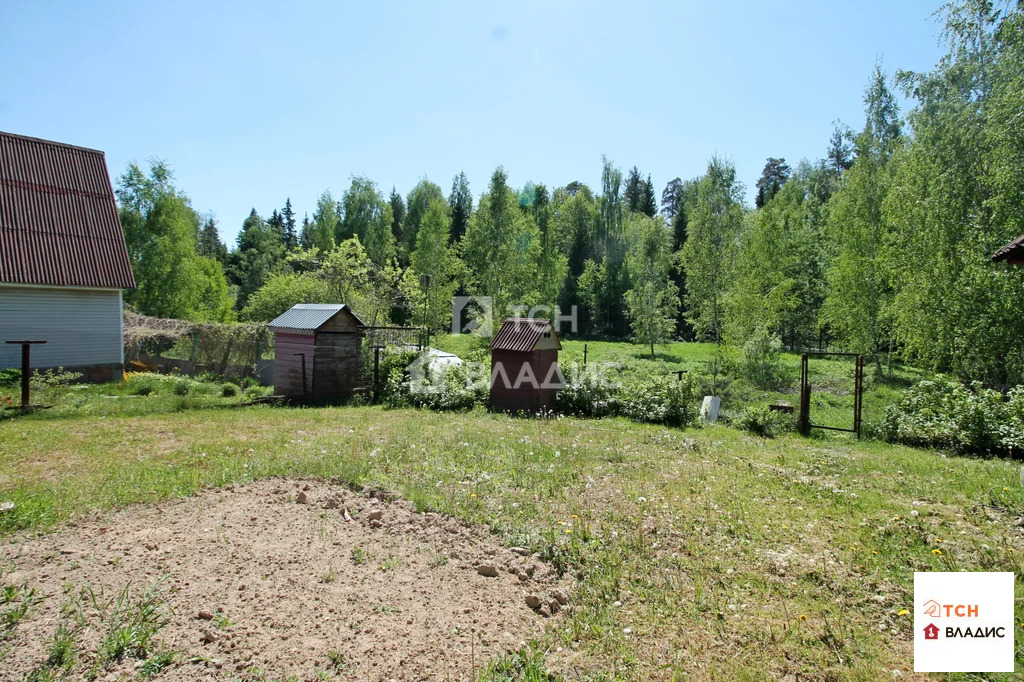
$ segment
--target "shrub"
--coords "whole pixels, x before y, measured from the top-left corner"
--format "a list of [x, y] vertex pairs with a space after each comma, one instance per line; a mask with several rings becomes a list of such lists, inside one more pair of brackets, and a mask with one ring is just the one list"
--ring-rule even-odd
[[173, 392], [179, 396], [184, 396], [188, 394], [192, 387], [192, 382], [186, 378], [182, 377], [175, 381], [173, 387]]
[[21, 379], [21, 369], [11, 368], [9, 369], [0, 369], [0, 387], [7, 387], [20, 385]]
[[600, 373], [593, 369], [589, 370], [580, 363], [569, 363], [562, 368], [566, 386], [556, 394], [556, 405], [563, 413], [584, 417], [604, 417], [615, 413], [617, 406], [614, 386], [604, 380]]
[[409, 390], [409, 400], [415, 406], [428, 408], [436, 411], [457, 410], [468, 410], [477, 405], [485, 405], [488, 395], [488, 389], [478, 381], [473, 381], [465, 364], [444, 367], [436, 371], [427, 371], [422, 380]]
[[239, 394], [239, 386], [233, 383], [229, 382], [222, 385], [221, 393], [222, 397], [233, 397]]
[[781, 342], [777, 337], [762, 331], [749, 339], [743, 347], [743, 359], [740, 369], [741, 375], [751, 383], [761, 388], [770, 388], [779, 385], [782, 380]]
[[146, 396], [151, 394], [154, 389], [152, 384], [148, 383], [139, 383], [133, 387], [133, 394], [141, 396]]
[[780, 412], [772, 410], [766, 405], [749, 406], [736, 421], [736, 425], [741, 429], [762, 437], [772, 438], [792, 428], [792, 419]]
[[[82, 373], [68, 372], [61, 367], [58, 368], [34, 372], [30, 380], [32, 393], [38, 397], [38, 402], [55, 402], [63, 396], [67, 387], [81, 379]], [[35, 396], [32, 402], [37, 402]]]
[[634, 421], [665, 424], [671, 426], [684, 427], [695, 423], [698, 415], [697, 395], [698, 387], [696, 379], [688, 374], [684, 374], [680, 380], [674, 377], [657, 376], [645, 382], [625, 387], [619, 399], [620, 413]]
[[409, 386], [406, 380], [404, 368], [397, 367], [393, 367], [387, 376], [387, 379], [383, 393], [383, 402], [386, 407], [394, 409], [402, 407], [407, 407], [411, 405], [409, 397]]
[[244, 389], [250, 389], [261, 385], [258, 378], [250, 376], [242, 378], [240, 385]]
[[879, 432], [885, 440], [910, 445], [932, 447], [962, 453], [1012, 454], [1024, 450], [1024, 387], [1018, 386], [1010, 391], [1006, 400], [998, 391], [983, 388], [978, 382], [969, 387], [956, 380], [940, 375], [933, 379], [919, 382], [905, 392], [899, 403], [887, 407]]

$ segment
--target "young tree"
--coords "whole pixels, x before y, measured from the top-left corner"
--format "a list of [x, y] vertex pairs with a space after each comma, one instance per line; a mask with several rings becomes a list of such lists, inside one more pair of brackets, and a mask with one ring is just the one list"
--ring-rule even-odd
[[436, 199], [444, 200], [443, 192], [439, 186], [424, 178], [410, 191], [407, 200], [407, 212], [403, 230], [407, 252], [411, 253], [416, 248], [416, 237], [422, 219], [431, 203]]
[[642, 212], [644, 201], [644, 182], [637, 167], [635, 165], [629, 172], [626, 179], [622, 197], [623, 204], [627, 213], [638, 212]]
[[504, 170], [499, 166], [492, 175], [489, 192], [482, 197], [478, 209], [471, 218], [464, 240], [464, 258], [477, 294], [493, 297], [495, 315], [504, 314], [513, 306], [530, 305], [538, 302], [536, 267], [540, 254], [540, 241], [537, 227], [532, 218], [519, 208], [516, 194], [508, 187]]
[[[414, 319], [418, 319], [418, 323], [436, 330], [448, 328], [451, 308], [451, 302], [456, 286], [456, 277], [459, 271], [459, 261], [450, 243], [451, 222], [448, 204], [442, 199], [434, 198], [422, 216], [417, 234], [416, 248], [410, 256], [411, 267], [415, 272], [425, 306], [413, 310]], [[429, 275], [429, 282], [419, 280], [422, 275]]]
[[393, 186], [389, 199], [392, 212], [392, 232], [396, 244], [404, 245], [403, 228], [406, 213], [406, 208], [405, 203], [402, 197]]
[[200, 218], [192, 208], [187, 197], [174, 187], [172, 174], [164, 162], [153, 161], [148, 174], [132, 162], [119, 180], [117, 191], [120, 216], [137, 285], [136, 289], [126, 293], [127, 300], [144, 314], [202, 321], [224, 321], [232, 318], [231, 303], [222, 267], [215, 259], [200, 255], [198, 242]]
[[661, 217], [654, 218], [632, 212], [626, 220], [625, 228], [629, 243], [626, 259], [631, 288], [626, 292], [626, 309], [632, 327], [635, 340], [649, 346], [653, 359], [656, 345], [669, 342], [675, 332], [679, 303], [678, 290], [669, 277], [672, 264], [671, 236]]
[[342, 217], [335, 236], [338, 243], [355, 236], [359, 237], [361, 241], [365, 240], [368, 228], [372, 221], [379, 219], [382, 208], [383, 200], [375, 184], [370, 179], [363, 176], [353, 176], [348, 190], [344, 193], [340, 206]]
[[394, 235], [392, 230], [393, 226], [393, 216], [390, 203], [382, 201], [371, 217], [365, 229], [365, 249], [372, 262], [382, 267], [391, 263], [396, 258], [397, 253]]
[[743, 221], [742, 186], [735, 178], [735, 167], [730, 163], [715, 157], [709, 162], [706, 174], [700, 179], [687, 228], [687, 238], [682, 250], [682, 256], [687, 289], [685, 297], [688, 310], [687, 317], [700, 338], [722, 341], [724, 328], [724, 299], [732, 281], [736, 239], [741, 230]]
[[339, 229], [339, 220], [336, 209], [336, 204], [329, 190], [325, 190], [318, 199], [312, 222], [305, 219], [300, 241], [302, 247], [306, 249], [317, 248], [324, 252], [331, 251], [335, 244], [335, 236]]
[[856, 158], [849, 170], [844, 173], [839, 186], [829, 203], [828, 235], [832, 248], [832, 257], [827, 273], [829, 292], [822, 309], [822, 318], [829, 328], [850, 350], [867, 354], [875, 361], [877, 371], [881, 372], [881, 354], [884, 347], [892, 342], [891, 329], [887, 323], [891, 294], [888, 274], [884, 267], [882, 248], [887, 239], [888, 229], [882, 215], [882, 208], [889, 185], [886, 165], [893, 152], [899, 129], [892, 97], [885, 87], [884, 78], [877, 66], [865, 95], [867, 119], [864, 130], [856, 139]]

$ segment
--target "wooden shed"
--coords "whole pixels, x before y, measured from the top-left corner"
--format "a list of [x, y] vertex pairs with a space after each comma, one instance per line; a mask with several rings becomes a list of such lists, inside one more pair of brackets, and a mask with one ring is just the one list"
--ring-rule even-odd
[[1024, 234], [999, 249], [991, 257], [993, 261], [1000, 262], [1005, 262], [1011, 265], [1021, 266], [1024, 265]]
[[530, 318], [507, 318], [491, 342], [491, 379], [490, 402], [492, 409], [513, 412], [536, 412], [554, 409], [556, 392], [565, 385], [557, 363], [560, 341], [549, 320]]
[[347, 399], [361, 384], [361, 342], [365, 335], [363, 324], [345, 304], [298, 304], [268, 324], [275, 334], [274, 390], [276, 394], [298, 399], [316, 401]]

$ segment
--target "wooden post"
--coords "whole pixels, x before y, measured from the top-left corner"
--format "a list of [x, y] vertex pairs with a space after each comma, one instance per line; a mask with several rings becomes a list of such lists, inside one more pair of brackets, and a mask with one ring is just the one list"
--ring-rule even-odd
[[810, 428], [809, 410], [810, 404], [810, 390], [808, 368], [808, 356], [806, 353], [802, 355], [801, 364], [800, 407], [800, 412], [798, 422], [798, 431], [803, 435], [808, 435]]
[[295, 353], [294, 355], [301, 357], [301, 371], [302, 377], [303, 397], [305, 398], [307, 395], [306, 363], [306, 353]]
[[5, 343], [15, 345], [21, 345], [21, 359], [22, 363], [21, 376], [21, 406], [23, 410], [31, 406], [30, 395], [30, 382], [32, 373], [30, 359], [30, 347], [34, 344], [46, 344], [47, 340], [10, 340]]
[[586, 367], [587, 363], [588, 347], [586, 343], [585, 343], [584, 347], [583, 360], [583, 364], [584, 368]]
[[373, 399], [375, 403], [379, 401], [380, 386], [379, 385], [379, 361], [381, 348], [377, 345], [374, 349], [374, 372], [373, 395]]

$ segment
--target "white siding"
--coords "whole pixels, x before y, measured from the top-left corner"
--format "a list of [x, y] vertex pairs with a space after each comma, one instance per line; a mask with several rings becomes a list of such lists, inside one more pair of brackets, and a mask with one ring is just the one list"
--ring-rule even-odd
[[32, 367], [68, 367], [118, 363], [122, 362], [123, 344], [121, 301], [121, 292], [116, 290], [70, 289], [0, 285], [0, 368], [20, 367], [20, 346], [10, 345], [2, 342], [21, 339], [48, 340], [48, 344], [31, 347]]

